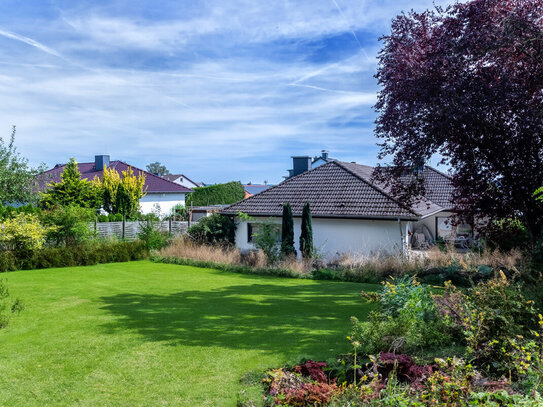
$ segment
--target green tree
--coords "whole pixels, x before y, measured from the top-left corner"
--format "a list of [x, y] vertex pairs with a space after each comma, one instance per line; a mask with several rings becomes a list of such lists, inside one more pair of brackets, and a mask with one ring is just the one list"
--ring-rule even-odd
[[303, 258], [312, 258], [314, 250], [313, 245], [312, 216], [311, 218], [310, 204], [306, 203], [303, 208], [302, 215], [301, 233], [300, 240], [300, 250], [302, 254]]
[[75, 205], [67, 206], [55, 206], [48, 210], [42, 212], [41, 216], [41, 220], [44, 225], [50, 226], [48, 237], [50, 240], [54, 241], [57, 246], [60, 245], [70, 246], [78, 244], [88, 239], [93, 236], [90, 224], [94, 217], [92, 209], [80, 207]]
[[44, 208], [49, 208], [55, 205], [66, 206], [74, 205], [86, 208], [98, 209], [102, 204], [102, 190], [100, 181], [96, 177], [92, 182], [86, 179], [82, 179], [76, 160], [72, 157], [65, 167], [62, 173], [60, 182], [51, 182], [47, 191], [43, 193], [40, 202], [40, 206]]
[[284, 257], [288, 257], [293, 255], [296, 256], [296, 253], [294, 241], [294, 221], [293, 217], [292, 210], [290, 203], [286, 203], [283, 205], [282, 226], [282, 234], [281, 249], [281, 253]]
[[154, 174], [160, 176], [169, 175], [170, 173], [166, 166], [161, 164], [160, 162], [156, 161], [156, 162], [148, 164], [146, 167], [146, 169], [149, 173]]
[[35, 202], [38, 196], [34, 184], [34, 177], [38, 172], [42, 172], [43, 168], [34, 169], [28, 166], [28, 160], [20, 156], [15, 146], [15, 139], [16, 129], [14, 125], [8, 142], [6, 142], [0, 137], [0, 203], [5, 204]]

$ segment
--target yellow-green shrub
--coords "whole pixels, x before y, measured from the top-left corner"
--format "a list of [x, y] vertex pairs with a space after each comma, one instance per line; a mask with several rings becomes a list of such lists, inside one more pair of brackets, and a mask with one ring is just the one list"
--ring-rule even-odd
[[19, 213], [14, 217], [3, 221], [0, 225], [0, 248], [4, 250], [9, 250], [18, 253], [30, 252], [43, 248], [49, 228], [42, 225], [36, 215]]

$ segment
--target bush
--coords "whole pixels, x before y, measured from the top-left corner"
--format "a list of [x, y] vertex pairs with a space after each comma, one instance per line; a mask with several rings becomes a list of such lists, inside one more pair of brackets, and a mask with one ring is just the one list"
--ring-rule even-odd
[[49, 226], [48, 239], [56, 245], [72, 246], [80, 243], [92, 237], [94, 233], [91, 229], [90, 223], [94, 217], [94, 210], [80, 207], [74, 205], [64, 206], [55, 205], [48, 210], [43, 211], [41, 215], [41, 220], [44, 225]]
[[[136, 260], [140, 260], [146, 257], [147, 251], [144, 243], [139, 241], [128, 242], [104, 241], [102, 242], [89, 242], [74, 246], [68, 247], [47, 247], [33, 252], [32, 255], [22, 259], [15, 257], [14, 253], [10, 252], [0, 252], [0, 272], [11, 271], [21, 269], [38, 269], [54, 267], [83, 266], [114, 262], [123, 262]], [[13, 267], [14, 263], [15, 258], [16, 267]]]
[[417, 282], [415, 278], [407, 276], [399, 279], [391, 279], [383, 284], [382, 289], [377, 293], [362, 293], [366, 298], [377, 304], [377, 310], [371, 313], [367, 322], [359, 322], [356, 318], [352, 317], [352, 324], [353, 328], [352, 337], [360, 346], [361, 353], [369, 354], [384, 351], [410, 350], [414, 351], [424, 347], [435, 347], [450, 344], [452, 340], [444, 320], [440, 316], [429, 288]]
[[447, 290], [441, 298], [437, 298], [439, 308], [450, 324], [464, 335], [467, 348], [467, 356], [471, 363], [487, 375], [495, 377], [505, 376], [517, 379], [525, 374], [527, 366], [523, 365], [522, 361], [534, 359], [535, 355], [529, 350], [536, 345], [533, 341], [540, 337], [537, 332], [538, 326], [538, 316], [532, 301], [528, 300], [524, 297], [521, 283], [511, 283], [501, 272], [498, 277], [486, 282], [482, 282], [468, 290], [466, 294], [458, 291], [452, 286], [447, 286]]
[[530, 238], [526, 227], [517, 219], [502, 219], [491, 222], [482, 232], [485, 242], [491, 250], [499, 250], [504, 252], [508, 252], [514, 249], [522, 249], [525, 247], [529, 246]]
[[34, 251], [40, 249], [44, 245], [49, 229], [43, 226], [35, 215], [29, 215], [21, 213], [12, 218], [4, 220], [0, 225], [0, 250], [5, 250], [12, 251], [20, 260], [29, 255]]
[[159, 230], [157, 222], [151, 221], [140, 222], [138, 237], [144, 244], [148, 251], [155, 250], [159, 250], [166, 246], [168, 242], [169, 236], [167, 233], [162, 232]]
[[200, 243], [211, 244], [233, 244], [235, 240], [235, 224], [229, 217], [218, 214], [214, 214], [210, 216], [202, 218], [198, 223], [190, 227], [187, 232], [192, 239]]
[[258, 224], [259, 228], [257, 233], [253, 234], [253, 239], [256, 247], [264, 252], [268, 260], [272, 264], [279, 260], [280, 256], [280, 225], [274, 222], [272, 218]]

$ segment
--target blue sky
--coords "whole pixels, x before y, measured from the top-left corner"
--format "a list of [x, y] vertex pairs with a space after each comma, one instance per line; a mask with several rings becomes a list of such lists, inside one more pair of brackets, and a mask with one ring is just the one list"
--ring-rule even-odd
[[92, 161], [95, 154], [107, 154], [140, 167], [158, 160], [175, 173], [183, 173], [196, 180], [210, 183], [237, 180], [244, 182], [279, 182], [290, 166], [290, 155], [314, 155], [327, 148], [335, 158], [372, 165], [376, 163], [377, 141], [373, 134], [375, 114], [372, 109], [378, 89], [374, 77], [380, 36], [388, 32], [391, 19], [403, 10], [432, 8], [432, 0], [312, 0], [306, 1], [152, 0], [24, 0], [20, 1], [0, 0], [0, 136], [8, 138], [12, 124], [17, 126], [17, 144], [20, 152], [34, 164], [44, 162], [50, 166], [74, 156], [79, 162]]

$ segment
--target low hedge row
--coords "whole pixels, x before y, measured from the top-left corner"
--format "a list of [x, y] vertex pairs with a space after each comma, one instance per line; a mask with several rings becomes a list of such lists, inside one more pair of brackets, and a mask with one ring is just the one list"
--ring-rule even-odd
[[200, 260], [196, 260], [188, 258], [159, 256], [157, 255], [152, 255], [150, 259], [155, 262], [171, 264], [182, 265], [204, 268], [209, 268], [227, 272], [264, 275], [280, 277], [295, 278], [310, 278], [310, 275], [305, 275], [289, 269], [281, 268], [258, 268], [242, 265], [236, 265]]
[[57, 267], [84, 266], [104, 263], [119, 262], [124, 262], [143, 259], [147, 256], [147, 251], [144, 243], [139, 241], [123, 242], [108, 241], [104, 242], [91, 242], [76, 246], [66, 247], [50, 247], [44, 248], [22, 258], [18, 258], [15, 253], [8, 251], [0, 251], [0, 272]]

